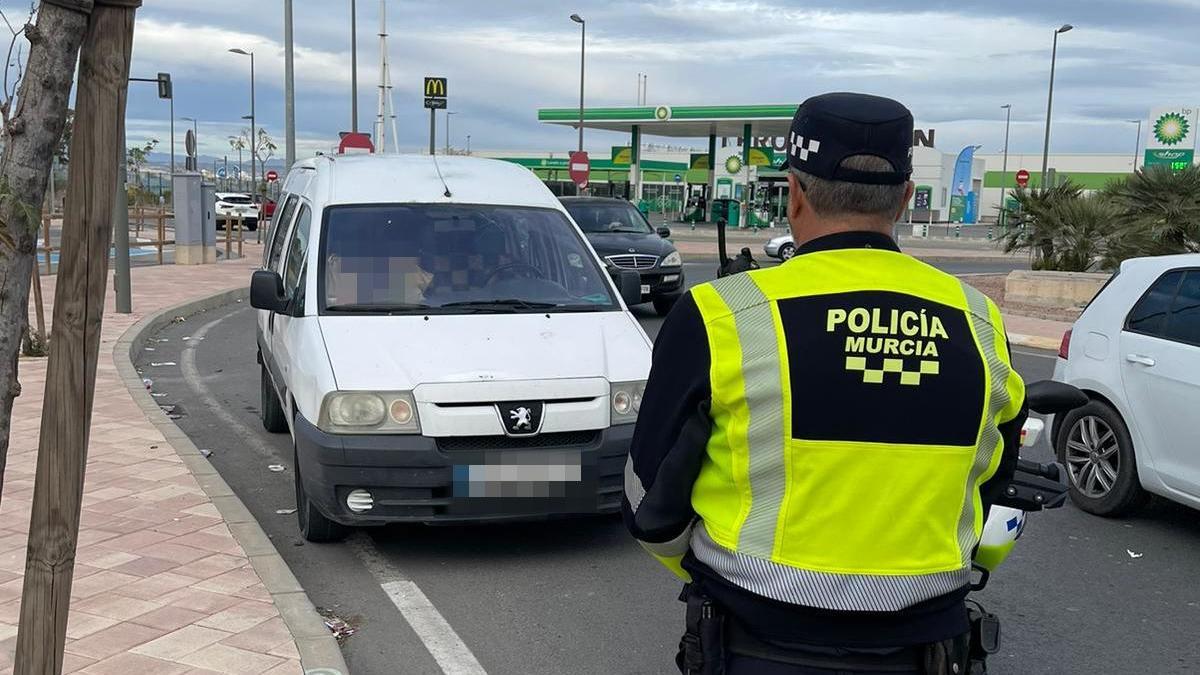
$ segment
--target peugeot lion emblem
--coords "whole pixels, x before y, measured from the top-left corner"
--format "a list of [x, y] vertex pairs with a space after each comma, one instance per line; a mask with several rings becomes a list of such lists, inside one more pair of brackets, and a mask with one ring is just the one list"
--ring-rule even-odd
[[497, 411], [506, 434], [510, 436], [523, 436], [536, 434], [541, 430], [544, 407], [544, 402], [519, 401], [496, 404]]

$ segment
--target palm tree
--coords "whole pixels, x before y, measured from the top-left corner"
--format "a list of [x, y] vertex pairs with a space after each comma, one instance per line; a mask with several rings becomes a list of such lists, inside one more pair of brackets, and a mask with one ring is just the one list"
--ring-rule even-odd
[[1043, 190], [1018, 189], [1011, 195], [1016, 204], [1015, 208], [1003, 210], [1010, 227], [1000, 238], [1006, 252], [1029, 250], [1032, 256], [1032, 267], [1036, 269], [1074, 271], [1086, 271], [1096, 265], [1105, 253], [1105, 244], [1112, 227], [1114, 212], [1107, 200], [1093, 196], [1084, 196], [1081, 187], [1069, 183]]
[[1131, 176], [1112, 184], [1104, 192], [1115, 205], [1121, 225], [1118, 236], [1114, 241], [1114, 252], [1128, 257], [1135, 255], [1156, 255], [1191, 252], [1200, 252], [1200, 167], [1190, 165], [1176, 172], [1165, 166], [1154, 166], [1137, 172]]

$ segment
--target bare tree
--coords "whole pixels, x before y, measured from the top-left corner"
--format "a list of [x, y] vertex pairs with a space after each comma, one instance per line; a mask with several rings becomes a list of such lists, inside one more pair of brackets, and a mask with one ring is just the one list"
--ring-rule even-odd
[[[17, 377], [19, 348], [28, 322], [28, 305], [32, 267], [35, 262], [36, 236], [51, 163], [64, 131], [64, 121], [81, 43], [86, 30], [92, 0], [55, 1], [42, 4], [34, 16], [32, 6], [29, 19], [19, 28], [14, 28], [6, 17], [2, 17], [12, 36], [3, 81], [3, 98], [0, 102], [0, 125], [5, 141], [0, 160], [0, 489], [8, 452], [13, 401], [22, 391]], [[28, 44], [28, 58], [22, 61], [22, 37]]]

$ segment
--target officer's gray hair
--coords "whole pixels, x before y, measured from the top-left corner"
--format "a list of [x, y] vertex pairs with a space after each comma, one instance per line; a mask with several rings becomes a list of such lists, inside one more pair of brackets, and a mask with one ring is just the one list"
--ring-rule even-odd
[[[852, 183], [821, 178], [793, 169], [795, 175], [803, 185], [805, 196], [815, 212], [821, 216], [832, 217], [851, 214], [858, 215], [873, 215], [890, 220], [895, 217], [904, 204], [907, 184], [891, 185], [879, 185]], [[894, 170], [890, 162], [880, 157], [869, 155], [853, 155], [843, 160], [840, 167], [866, 172], [890, 172]]]

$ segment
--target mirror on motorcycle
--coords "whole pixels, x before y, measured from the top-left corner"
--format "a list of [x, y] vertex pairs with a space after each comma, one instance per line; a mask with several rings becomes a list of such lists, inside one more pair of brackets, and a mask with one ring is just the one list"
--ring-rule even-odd
[[1074, 386], [1060, 382], [1049, 380], [1042, 380], [1026, 385], [1026, 401], [1031, 411], [1041, 414], [1057, 414], [1066, 412], [1086, 405], [1089, 400], [1086, 394]]

